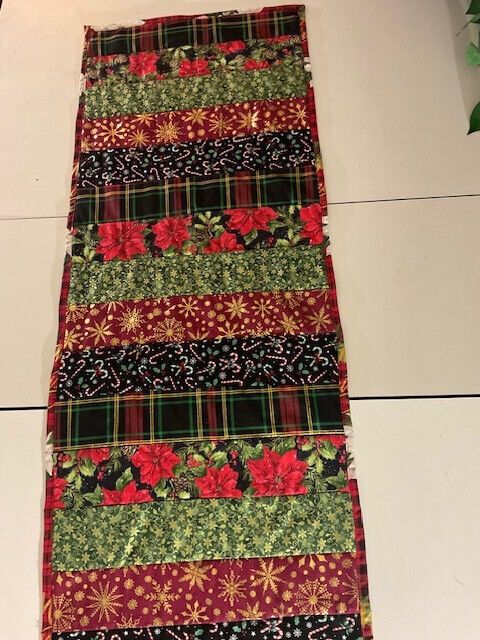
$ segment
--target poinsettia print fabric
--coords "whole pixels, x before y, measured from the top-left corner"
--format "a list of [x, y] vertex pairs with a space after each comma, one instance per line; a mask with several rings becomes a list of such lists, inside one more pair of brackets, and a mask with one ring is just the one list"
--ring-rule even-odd
[[326, 491], [345, 490], [347, 483], [347, 458], [345, 436], [325, 435], [310, 436], [199, 442], [146, 444], [137, 446], [89, 448], [57, 452], [54, 457], [56, 508], [66, 508], [93, 505], [108, 505], [147, 502], [166, 499], [258, 497], [280, 495], [296, 495]]
[[357, 573], [354, 554], [338, 554], [289, 556], [282, 558], [265, 558], [152, 565], [80, 572], [58, 572], [55, 577], [54, 615], [56, 631], [61, 631], [70, 625], [82, 630], [99, 628], [107, 623], [109, 627], [122, 629], [127, 625], [136, 627], [185, 625], [229, 622], [255, 618], [320, 614], [354, 614], [358, 609]]
[[250, 70], [267, 68], [291, 56], [302, 57], [302, 50], [299, 36], [283, 36], [260, 40], [236, 40], [207, 45], [177, 47], [155, 51], [93, 57], [88, 59], [86, 78], [87, 86], [91, 86], [114, 74], [127, 79], [132, 76], [149, 77], [160, 80], [170, 77], [186, 77], [208, 75], [214, 72], [226, 72], [234, 70]]
[[311, 205], [302, 208], [293, 206], [272, 208], [267, 207], [232, 209], [214, 212], [208, 211], [187, 216], [168, 216], [156, 222], [107, 222], [96, 225], [80, 225], [73, 229], [71, 236], [72, 254], [76, 262], [123, 260], [130, 260], [136, 256], [148, 253], [158, 257], [180, 254], [233, 252], [277, 246], [293, 246], [305, 244], [321, 244], [325, 239], [323, 228], [323, 211], [319, 205]]
[[202, 636], [216, 640], [278, 640], [283, 637], [316, 640], [368, 640], [372, 638], [364, 537], [355, 472], [344, 347], [330, 253], [326, 200], [303, 6], [288, 5], [240, 13], [236, 11], [146, 19], [133, 26], [97, 30], [86, 26], [57, 343], [48, 398], [42, 640], [192, 640]]

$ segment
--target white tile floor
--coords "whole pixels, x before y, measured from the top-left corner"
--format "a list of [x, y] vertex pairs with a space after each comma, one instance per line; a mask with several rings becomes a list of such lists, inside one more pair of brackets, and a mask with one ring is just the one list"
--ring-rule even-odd
[[[347, 348], [352, 396], [381, 396], [479, 393], [480, 385], [479, 294], [480, 189], [478, 179], [480, 135], [466, 137], [468, 114], [480, 95], [479, 75], [464, 65], [463, 51], [472, 34], [455, 35], [463, 24], [466, 0], [362, 0], [311, 0], [306, 2], [319, 123], [331, 210], [331, 235]], [[4, 0], [0, 15], [0, 172], [0, 407], [44, 406], [55, 338], [83, 24], [108, 23], [134, 17], [252, 7], [252, 0], [114, 0], [22, 0]], [[376, 640], [478, 640], [479, 556], [476, 540], [480, 525], [479, 478], [475, 456], [480, 443], [477, 413], [480, 399], [354, 401], [359, 476], [367, 538]], [[0, 621], [5, 640], [37, 638], [38, 614], [43, 411], [0, 412], [0, 473], [2, 525], [0, 529]]]

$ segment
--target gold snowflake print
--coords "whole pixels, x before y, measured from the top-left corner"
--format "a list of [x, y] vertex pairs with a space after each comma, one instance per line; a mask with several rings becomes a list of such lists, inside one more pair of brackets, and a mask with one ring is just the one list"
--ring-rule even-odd
[[230, 574], [218, 581], [223, 590], [219, 592], [219, 596], [228, 599], [230, 606], [232, 606], [237, 600], [245, 597], [245, 585], [247, 581], [236, 575], [233, 570], [230, 570]]
[[117, 593], [118, 587], [116, 584], [113, 588], [110, 588], [110, 584], [108, 581], [105, 585], [101, 584], [98, 589], [92, 587], [92, 595], [88, 595], [87, 598], [92, 602], [86, 607], [93, 610], [93, 614], [97, 616], [100, 622], [104, 617], [108, 623], [110, 620], [110, 614], [115, 616], [117, 612], [115, 608], [122, 607], [121, 603], [117, 602], [117, 600], [123, 598], [122, 594]]
[[136, 129], [131, 131], [130, 135], [128, 140], [130, 145], [134, 147], [142, 147], [146, 146], [149, 142], [148, 135], [144, 130], [140, 129]]
[[72, 347], [79, 342], [79, 338], [81, 338], [81, 334], [76, 332], [74, 331], [76, 330], [67, 330], [65, 333], [63, 344], [65, 350], [71, 350]]
[[59, 595], [61, 596], [53, 596], [53, 603], [52, 617], [53, 621], [53, 631], [60, 632], [66, 631], [69, 629], [75, 618], [75, 611], [71, 602], [66, 598], [64, 594]]
[[109, 330], [111, 325], [106, 323], [106, 318], [100, 323], [95, 323], [94, 326], [88, 326], [87, 330], [94, 339], [94, 346], [97, 346], [99, 343], [107, 341], [107, 337], [114, 334]]
[[320, 309], [307, 318], [314, 327], [317, 332], [329, 326], [331, 320], [329, 315], [324, 309]]
[[183, 298], [181, 303], [179, 303], [178, 308], [180, 312], [187, 318], [191, 316], [193, 317], [198, 310], [198, 303], [196, 299], [190, 296], [187, 298]]
[[260, 315], [263, 320], [266, 315], [270, 314], [273, 308], [273, 306], [267, 300], [260, 299], [251, 306], [255, 314], [256, 315]]
[[246, 610], [239, 610], [242, 615], [247, 619], [259, 619], [264, 616], [264, 612], [261, 612], [259, 602], [256, 602], [254, 605], [248, 604]]
[[252, 584], [254, 586], [262, 585], [264, 594], [269, 588], [274, 594], [278, 594], [278, 584], [279, 584], [285, 581], [277, 575], [283, 572], [286, 566], [275, 567], [273, 559], [270, 559], [268, 563], [265, 559], [260, 559], [260, 570], [254, 570], [253, 573], [257, 575]]
[[180, 128], [172, 121], [172, 117], [170, 116], [169, 122], [165, 122], [158, 125], [156, 131], [156, 136], [157, 142], [164, 143], [172, 143], [178, 140], [179, 136]]
[[210, 580], [207, 574], [208, 574], [213, 565], [207, 565], [196, 562], [189, 562], [186, 567], [181, 566], [185, 574], [180, 578], [180, 582], [184, 582], [188, 581], [190, 590], [194, 586], [198, 587], [202, 591], [204, 591], [204, 582]]
[[238, 298], [234, 299], [230, 302], [226, 302], [227, 311], [230, 313], [230, 318], [238, 317], [240, 318], [247, 310], [247, 305], [244, 301], [243, 295], [238, 297]]
[[290, 334], [299, 333], [300, 329], [297, 323], [292, 316], [288, 316], [284, 313], [282, 313], [282, 319], [279, 321], [283, 328], [285, 333]]
[[137, 308], [129, 309], [123, 313], [121, 318], [120, 325], [123, 330], [127, 332], [136, 331], [143, 321], [143, 317], [141, 312]]
[[71, 305], [67, 307], [66, 318], [67, 322], [75, 322], [80, 319], [84, 317], [87, 311], [87, 307], [84, 305]]
[[97, 135], [102, 137], [104, 142], [109, 142], [114, 143], [121, 140], [125, 140], [125, 127], [120, 123], [111, 122], [107, 124], [109, 125], [101, 124], [101, 128]]
[[247, 112], [239, 114], [239, 128], [249, 130], [258, 128], [258, 116], [259, 118], [258, 112], [248, 110]]
[[345, 580], [342, 583], [343, 591], [342, 595], [348, 598], [350, 603], [355, 609], [358, 608], [359, 600], [359, 585], [356, 576], [347, 576]]
[[147, 600], [152, 602], [153, 606], [152, 610], [154, 614], [160, 613], [162, 611], [168, 614], [172, 614], [172, 602], [178, 599], [179, 595], [172, 593], [172, 581], [170, 580], [161, 585], [157, 581], [152, 579], [152, 587], [153, 591], [145, 596]]
[[186, 606], [186, 610], [182, 612], [186, 624], [194, 624], [201, 623], [208, 620], [208, 616], [204, 615], [206, 611], [206, 607], [201, 607], [198, 601], [195, 601], [192, 606], [189, 602]]
[[162, 322], [158, 323], [154, 330], [154, 335], [155, 339], [164, 342], [176, 342], [181, 341], [184, 335], [184, 327], [178, 320], [171, 318], [167, 318]]
[[331, 603], [331, 594], [327, 589], [325, 585], [316, 580], [308, 580], [299, 588], [295, 602], [300, 609], [301, 613], [306, 615], [311, 614], [327, 614]]
[[154, 118], [153, 114], [149, 114], [145, 113], [143, 114], [139, 114], [135, 116], [132, 120], [132, 122], [137, 122], [138, 124], [142, 124], [146, 125], [150, 124], [153, 120]]
[[292, 119], [296, 125], [302, 128], [306, 126], [307, 122], [307, 110], [305, 106], [299, 105], [295, 105], [295, 108], [289, 108], [289, 112], [288, 117]]
[[210, 120], [211, 129], [220, 137], [225, 136], [225, 134], [231, 130], [232, 128], [231, 120], [220, 113], [217, 117], [216, 115], [212, 116]]
[[203, 125], [206, 119], [207, 113], [205, 109], [191, 109], [184, 117], [187, 122], [191, 122], [193, 124], [198, 124]]

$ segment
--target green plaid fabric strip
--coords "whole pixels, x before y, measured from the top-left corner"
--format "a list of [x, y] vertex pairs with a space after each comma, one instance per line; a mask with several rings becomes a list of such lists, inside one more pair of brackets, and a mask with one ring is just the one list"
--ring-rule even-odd
[[89, 56], [99, 56], [115, 54], [127, 54], [163, 48], [241, 40], [270, 38], [285, 35], [299, 35], [300, 29], [298, 7], [277, 10], [273, 7], [265, 9], [258, 13], [232, 14], [213, 13], [206, 16], [170, 17], [170, 18], [147, 20], [143, 25], [107, 31], [95, 31], [91, 28], [88, 38], [87, 52]]
[[86, 446], [101, 446], [160, 441], [184, 441], [188, 440], [244, 438], [283, 435], [343, 432], [338, 385], [310, 385], [301, 387], [284, 387], [257, 389], [200, 391], [158, 394], [123, 396], [91, 400], [57, 402], [50, 408], [55, 414], [55, 449], [82, 448]]
[[78, 189], [75, 202], [75, 214], [74, 219], [76, 224], [155, 219], [171, 215], [188, 214], [210, 210], [251, 207], [311, 204], [319, 200], [318, 182], [314, 167], [307, 166], [288, 171], [271, 173], [267, 172], [240, 172], [208, 179], [195, 178], [165, 180], [159, 184], [152, 185], [146, 184], [120, 185], [83, 189]]

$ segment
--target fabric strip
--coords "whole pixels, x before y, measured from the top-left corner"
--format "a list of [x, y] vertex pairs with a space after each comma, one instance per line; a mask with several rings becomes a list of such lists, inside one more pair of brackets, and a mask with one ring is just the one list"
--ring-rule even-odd
[[[107, 623], [110, 629], [123, 629], [130, 619], [136, 627], [185, 625], [179, 627], [180, 638], [190, 631], [187, 625], [238, 621], [254, 617], [267, 619], [277, 616], [291, 616], [319, 614], [355, 614], [358, 610], [358, 598], [355, 556], [348, 553], [340, 554], [289, 556], [282, 558], [266, 558], [153, 565], [81, 572], [57, 573], [54, 578], [56, 632], [64, 628], [86, 630], [99, 628]], [[127, 637], [122, 630], [117, 638]]]
[[196, 341], [177, 343], [154, 343], [147, 345], [134, 345], [122, 348], [98, 348], [80, 352], [63, 352], [59, 371], [58, 400], [78, 400], [136, 393], [192, 391], [198, 389], [206, 390], [222, 386], [227, 389], [254, 388], [317, 384], [338, 384], [337, 346], [335, 333], [306, 336], [301, 335], [283, 336], [264, 336], [206, 341]]
[[93, 448], [61, 451], [54, 455], [52, 479], [56, 508], [64, 508], [149, 502], [157, 500], [259, 497], [279, 495], [298, 495], [328, 491], [345, 490], [347, 481], [347, 463], [344, 435], [303, 436], [222, 441], [182, 442], [146, 444], [137, 446]]
[[271, 171], [291, 170], [301, 166], [314, 164], [313, 143], [308, 130], [260, 133], [254, 136], [243, 136], [196, 142], [177, 143], [172, 145], [149, 146], [144, 149], [112, 149], [81, 154], [78, 186], [82, 188], [131, 183], [142, 183], [174, 178], [195, 177], [211, 177], [221, 173], [232, 173], [240, 171], [253, 171], [267, 169]]
[[330, 333], [335, 330], [328, 291], [308, 290], [304, 291], [255, 292], [239, 294], [214, 294], [198, 296], [174, 296], [162, 298], [87, 305], [73, 305], [67, 308], [63, 348], [73, 352], [103, 346], [124, 346], [154, 342], [178, 342], [192, 340], [228, 338], [237, 336], [258, 335]]
[[184, 213], [189, 214], [196, 212], [221, 209], [261, 207], [267, 203], [270, 207], [285, 205], [303, 205], [317, 202], [319, 195], [318, 185], [314, 168], [306, 165], [293, 171], [275, 172], [244, 172], [207, 179], [166, 180], [154, 185], [149, 184], [135, 185], [121, 185], [91, 189], [75, 189], [73, 193], [73, 218], [76, 224], [128, 220], [145, 220]]
[[165, 563], [204, 560], [350, 552], [355, 552], [354, 527], [350, 494], [341, 492], [325, 492], [320, 494], [280, 497], [267, 497], [260, 500], [246, 497], [241, 500], [216, 499], [208, 500], [154, 502], [141, 504], [75, 509], [59, 509], [54, 511], [53, 548], [53, 567], [55, 571], [71, 571], [121, 567], [151, 563]]
[[223, 253], [193, 256], [173, 256], [163, 262], [149, 256], [139, 256], [133, 261], [113, 261], [106, 263], [73, 263], [68, 304], [86, 304], [153, 297], [192, 294], [227, 293], [242, 291], [324, 289], [326, 284], [322, 244], [314, 247], [274, 248], [267, 251], [234, 253]]
[[85, 90], [85, 116], [89, 118], [156, 112], [163, 112], [212, 106], [221, 103], [245, 102], [252, 100], [278, 99], [305, 96], [307, 89], [307, 79], [302, 60], [298, 60], [297, 64], [287, 64], [283, 62], [270, 68], [250, 71], [233, 71], [227, 74], [167, 79], [159, 81], [141, 79], [136, 76], [126, 81], [112, 75], [103, 82]]
[[113, 30], [99, 31], [89, 28], [86, 35], [87, 53], [91, 56], [100, 56], [120, 53], [127, 54], [164, 48], [240, 40], [251, 38], [270, 38], [286, 35], [298, 35], [300, 31], [298, 6], [293, 6], [289, 11], [286, 7], [265, 8], [258, 12], [241, 14], [237, 12], [227, 15], [221, 13], [193, 16], [172, 16], [145, 20], [141, 26]]
[[[324, 615], [318, 616], [308, 616], [280, 617], [263, 620], [251, 620], [239, 622], [227, 622], [213, 625], [199, 624], [172, 627], [124, 628], [124, 637], [128, 639], [141, 640], [169, 640], [181, 638], [192, 638], [200, 636], [206, 640], [277, 640], [282, 637], [289, 638], [315, 638], [319, 640], [362, 640], [360, 618], [358, 614], [346, 615], [342, 614], [333, 616]], [[118, 630], [82, 631], [81, 640], [118, 640]], [[78, 640], [79, 636], [77, 632], [67, 633], [54, 634], [53, 640]], [[254, 615], [258, 612], [250, 612]]]
[[299, 35], [268, 39], [236, 41], [216, 44], [165, 48], [161, 50], [135, 53], [128, 55], [123, 54], [95, 57], [87, 59], [86, 86], [102, 82], [109, 76], [114, 74], [123, 79], [128, 79], [134, 76], [150, 79], [162, 80], [167, 78], [201, 76], [216, 73], [226, 73], [237, 70], [247, 71], [259, 68], [265, 69], [284, 60], [291, 64], [303, 58]]
[[278, 100], [258, 100], [217, 105], [211, 107], [165, 113], [156, 113], [120, 116], [85, 120], [82, 133], [82, 151], [100, 150], [118, 148], [139, 148], [150, 145], [204, 140], [247, 135], [269, 131], [295, 130], [304, 128], [307, 124], [306, 100], [302, 97]]
[[51, 407], [55, 422], [54, 447], [61, 448], [141, 443], [147, 441], [201, 440], [205, 438], [222, 439], [317, 433], [322, 432], [337, 432], [343, 429], [338, 385], [311, 385], [303, 387], [272, 387], [265, 389], [225, 390], [184, 392], [178, 393], [119, 396], [98, 400], [55, 402]]

